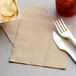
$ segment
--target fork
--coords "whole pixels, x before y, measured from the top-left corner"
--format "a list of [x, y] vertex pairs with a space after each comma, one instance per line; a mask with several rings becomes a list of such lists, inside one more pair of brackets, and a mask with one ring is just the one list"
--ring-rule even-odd
[[69, 30], [65, 24], [62, 18], [60, 19], [59, 19], [55, 21], [54, 20], [55, 27], [56, 27], [58, 32], [62, 37], [67, 38], [74, 44], [75, 47], [76, 45], [76, 39], [75, 38]]

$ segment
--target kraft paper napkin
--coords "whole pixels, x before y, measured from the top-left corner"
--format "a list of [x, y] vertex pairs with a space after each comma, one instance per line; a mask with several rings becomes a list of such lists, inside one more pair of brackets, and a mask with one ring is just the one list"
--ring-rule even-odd
[[2, 26], [3, 29], [10, 40], [13, 45], [17, 34], [20, 23], [23, 13], [22, 13], [24, 8], [23, 8], [21, 9], [20, 10], [20, 17], [17, 19], [13, 21], [8, 23], [4, 23]]
[[10, 56], [10, 61], [13, 62], [27, 64], [42, 66], [57, 68], [65, 69], [66, 68], [67, 60], [67, 54], [64, 52], [59, 50], [55, 44], [53, 40], [52, 35], [53, 30], [56, 30], [54, 25], [53, 22], [52, 18], [50, 16], [44, 8], [40, 3], [39, 3], [32, 5], [24, 8], [20, 10], [21, 14], [20, 18], [17, 20], [10, 23], [6, 24], [5, 25], [3, 28], [5, 32], [11, 41], [13, 43], [14, 43], [13, 51], [11, 57]]
[[20, 22], [21, 21], [17, 19], [16, 21], [15, 19], [15, 21], [4, 24], [3, 29], [10, 40], [13, 45], [14, 43], [15, 37], [16, 37], [19, 26]]

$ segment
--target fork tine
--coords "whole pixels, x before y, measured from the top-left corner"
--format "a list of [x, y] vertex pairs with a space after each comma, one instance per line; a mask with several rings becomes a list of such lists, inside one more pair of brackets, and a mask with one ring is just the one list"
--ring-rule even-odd
[[57, 29], [57, 30], [61, 35], [61, 32], [55, 21], [54, 22], [55, 26]]
[[61, 20], [67, 32], [68, 29], [64, 22], [62, 18], [61, 19]]
[[62, 34], [63, 30], [58, 21], [56, 20], [57, 25], [59, 28]]
[[62, 23], [63, 22], [59, 19], [58, 18], [59, 23], [65, 33], [66, 30]]

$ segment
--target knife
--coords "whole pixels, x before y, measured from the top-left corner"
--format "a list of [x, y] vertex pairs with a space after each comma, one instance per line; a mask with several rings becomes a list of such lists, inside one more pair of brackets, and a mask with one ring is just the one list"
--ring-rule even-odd
[[58, 47], [59, 49], [64, 51], [68, 53], [75, 62], [76, 62], [76, 56], [75, 52], [70, 49], [61, 38], [54, 30], [53, 32], [53, 39], [55, 43]]

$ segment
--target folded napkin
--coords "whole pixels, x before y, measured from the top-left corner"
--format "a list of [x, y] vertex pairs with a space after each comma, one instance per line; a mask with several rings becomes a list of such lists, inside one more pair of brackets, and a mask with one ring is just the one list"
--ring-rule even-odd
[[[12, 43], [14, 47], [13, 48], [12, 54], [10, 58], [10, 61], [13, 62], [27, 64], [42, 66], [57, 68], [65, 69], [66, 68], [67, 58], [67, 54], [64, 52], [58, 49], [53, 40], [52, 35], [53, 30], [57, 31], [56, 30], [55, 27], [53, 23], [52, 17], [50, 17], [50, 16], [45, 9], [40, 3], [36, 3], [36, 4], [31, 5], [24, 8], [20, 9], [20, 18], [12, 22], [4, 24], [3, 28], [8, 37]], [[67, 44], [69, 43], [67, 42], [66, 42]]]

